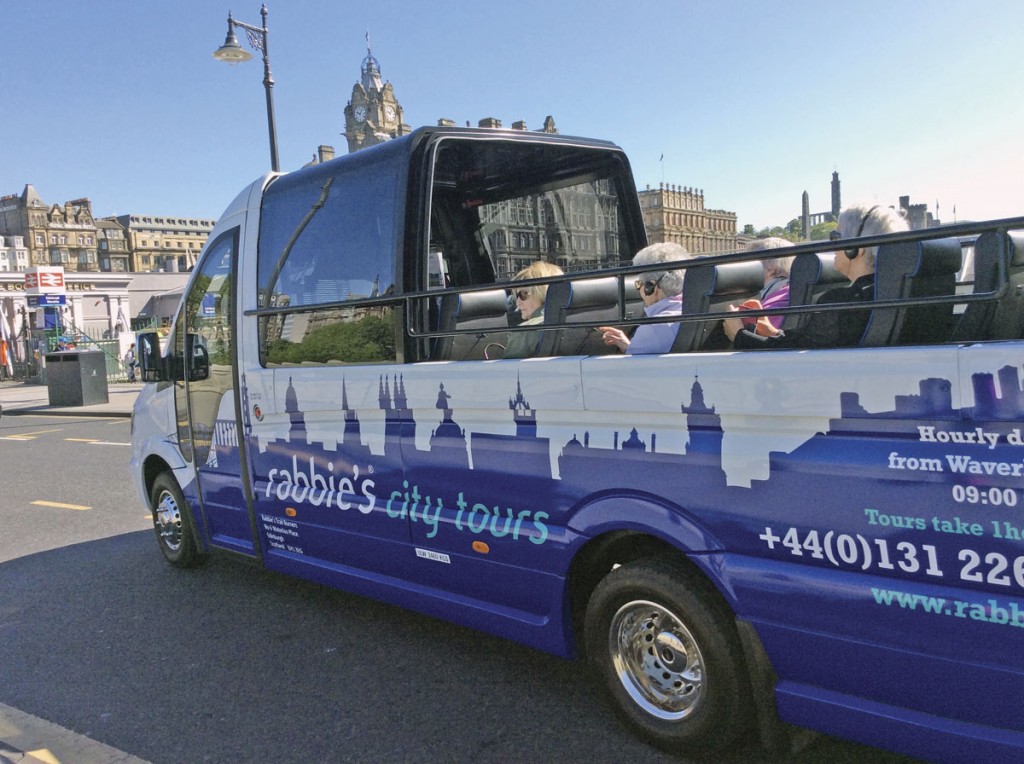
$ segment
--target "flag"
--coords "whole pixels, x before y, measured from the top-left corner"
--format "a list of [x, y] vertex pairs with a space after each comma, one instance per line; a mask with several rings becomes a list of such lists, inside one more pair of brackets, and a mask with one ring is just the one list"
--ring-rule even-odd
[[10, 332], [9, 331], [6, 317], [0, 310], [0, 365], [6, 368], [7, 374], [13, 377], [13, 366], [11, 354]]
[[663, 161], [664, 157], [664, 156], [663, 152], [660, 156], [659, 161]]

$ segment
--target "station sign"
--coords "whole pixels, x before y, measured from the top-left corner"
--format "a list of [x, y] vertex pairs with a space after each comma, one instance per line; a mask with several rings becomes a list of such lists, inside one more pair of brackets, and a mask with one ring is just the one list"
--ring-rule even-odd
[[37, 295], [27, 295], [28, 306], [31, 308], [61, 306], [66, 305], [66, 295], [62, 294], [41, 294]]
[[25, 293], [29, 295], [56, 294], [64, 294], [66, 290], [64, 272], [62, 267], [37, 266], [26, 270], [24, 276], [25, 282]]

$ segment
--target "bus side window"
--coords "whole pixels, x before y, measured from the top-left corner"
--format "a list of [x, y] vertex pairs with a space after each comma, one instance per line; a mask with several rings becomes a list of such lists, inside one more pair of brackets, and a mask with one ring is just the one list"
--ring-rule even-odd
[[266, 365], [317, 363], [395, 363], [397, 359], [394, 304], [379, 303], [347, 305], [351, 301], [384, 298], [396, 294], [395, 241], [398, 179], [402, 164], [398, 158], [384, 162], [351, 168], [326, 163], [316, 170], [274, 182], [264, 194], [261, 216], [257, 275], [262, 307], [279, 310], [260, 316], [261, 360]]

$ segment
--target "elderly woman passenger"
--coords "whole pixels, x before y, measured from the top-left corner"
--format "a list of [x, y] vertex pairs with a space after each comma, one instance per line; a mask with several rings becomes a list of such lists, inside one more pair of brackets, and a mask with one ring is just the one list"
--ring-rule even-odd
[[[680, 269], [668, 270], [657, 266], [666, 263], [693, 258], [683, 246], [671, 242], [651, 244], [639, 251], [633, 259], [633, 266], [652, 266], [636, 279], [634, 285], [643, 300], [647, 317], [680, 315], [682, 311], [682, 292], [684, 271]], [[622, 329], [605, 326], [598, 328], [605, 344], [612, 345], [629, 354], [647, 354], [666, 353], [670, 351], [679, 329], [678, 322], [644, 324], [637, 327], [631, 339]]]
[[[761, 264], [764, 271], [764, 286], [757, 298], [761, 304], [762, 308], [785, 307], [789, 306], [789, 285], [790, 269], [793, 261], [791, 257], [768, 257], [761, 260]], [[792, 247], [794, 243], [780, 237], [769, 237], [751, 242], [747, 247], [747, 251], [759, 251]], [[776, 330], [781, 327], [784, 316], [766, 316], [768, 321]]]
[[[544, 318], [544, 306], [548, 288], [546, 284], [520, 287], [514, 291], [515, 305], [523, 319], [521, 326], [541, 324]], [[504, 359], [532, 357], [536, 352], [541, 338], [541, 331], [512, 332], [508, 338], [503, 356]], [[513, 281], [533, 279], [564, 274], [563, 270], [556, 265], [543, 261], [537, 261], [521, 270], [514, 276]]]
[[[723, 319], [723, 329], [736, 349], [765, 348], [802, 348], [854, 346], [860, 341], [872, 314], [869, 307], [862, 310], [830, 311], [814, 314], [811, 320], [802, 329], [785, 332], [777, 330], [771, 336], [761, 336], [745, 327], [740, 317]], [[822, 294], [817, 305], [854, 302], [868, 303], [874, 301], [875, 259], [877, 247], [854, 247], [834, 252], [835, 269], [850, 280], [850, 285], [832, 289]], [[839, 214], [838, 227], [842, 239], [870, 236], [909, 230], [906, 221], [896, 209], [862, 204], [846, 208]]]

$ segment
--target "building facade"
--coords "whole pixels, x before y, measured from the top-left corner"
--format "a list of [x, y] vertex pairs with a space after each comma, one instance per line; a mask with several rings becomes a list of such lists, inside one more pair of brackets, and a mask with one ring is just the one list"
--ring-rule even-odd
[[680, 244], [693, 254], [710, 255], [737, 250], [737, 216], [735, 212], [705, 208], [704, 190], [672, 185], [660, 184], [658, 189], [648, 188], [639, 192], [640, 203], [649, 243], [672, 242]]
[[130, 270], [140, 272], [185, 272], [192, 268], [216, 221], [208, 219], [128, 214], [105, 219], [114, 221], [122, 227], [127, 244], [127, 249], [130, 260]]
[[0, 197], [0, 235], [7, 237], [21, 237], [28, 261], [25, 267], [38, 266], [59, 266], [70, 272], [98, 272], [97, 242], [98, 236], [89, 198], [76, 199], [60, 204], [46, 205], [31, 184], [26, 184], [21, 194], [12, 194]]
[[102, 219], [96, 222], [97, 230], [98, 256], [100, 271], [120, 273], [131, 271], [127, 239], [124, 228], [116, 220]]
[[29, 257], [27, 248], [24, 243], [24, 237], [19, 235], [0, 236], [0, 272], [23, 271], [29, 267]]

